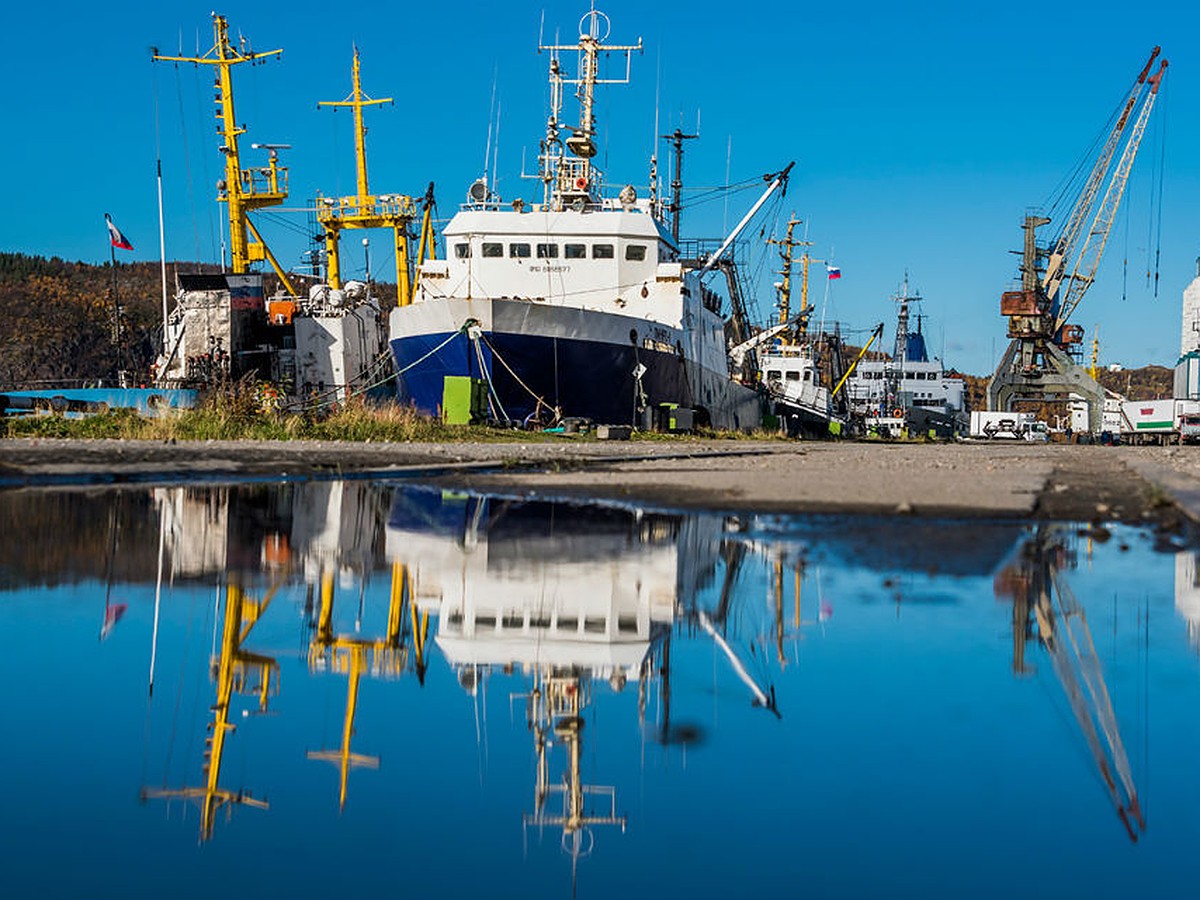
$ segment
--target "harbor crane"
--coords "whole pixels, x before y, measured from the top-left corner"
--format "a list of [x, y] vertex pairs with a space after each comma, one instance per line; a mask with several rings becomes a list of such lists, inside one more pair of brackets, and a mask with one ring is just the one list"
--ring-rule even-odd
[[1083, 328], [1068, 323], [1095, 276], [1167, 66], [1165, 58], [1153, 75], [1149, 74], [1161, 50], [1156, 46], [1131, 88], [1061, 231], [1049, 247], [1039, 246], [1036, 230], [1052, 222], [1048, 217], [1028, 213], [1025, 218], [1021, 270], [1021, 289], [1001, 294], [1001, 314], [1008, 318], [1007, 334], [1011, 341], [988, 385], [988, 409], [1009, 412], [1017, 401], [1076, 397], [1087, 401], [1091, 430], [1101, 427], [1105, 392], [1085, 368], [1073, 359], [1070, 349], [1083, 341]]

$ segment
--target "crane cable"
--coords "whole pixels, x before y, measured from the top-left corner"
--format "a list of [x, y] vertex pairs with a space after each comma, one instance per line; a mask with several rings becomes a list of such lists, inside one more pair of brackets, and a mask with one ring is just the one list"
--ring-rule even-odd
[[1166, 91], [1164, 90], [1163, 107], [1159, 117], [1157, 138], [1159, 142], [1159, 157], [1156, 163], [1156, 174], [1151, 188], [1152, 216], [1154, 233], [1153, 241], [1154, 251], [1153, 286], [1153, 297], [1158, 298], [1163, 208], [1163, 193], [1165, 173], [1166, 129], [1167, 116]]

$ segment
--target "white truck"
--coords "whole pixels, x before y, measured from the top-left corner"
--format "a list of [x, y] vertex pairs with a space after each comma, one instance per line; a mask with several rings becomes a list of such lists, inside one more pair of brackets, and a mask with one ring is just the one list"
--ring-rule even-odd
[[1046, 441], [1048, 437], [1046, 423], [1037, 420], [1033, 412], [1006, 412], [972, 411], [970, 421], [970, 437], [978, 439], [1003, 440]]
[[[1125, 401], [1121, 403], [1122, 419], [1121, 433], [1124, 440], [1135, 444], [1154, 443], [1165, 444], [1181, 442], [1184, 438], [1183, 428], [1185, 419], [1200, 415], [1200, 400], [1161, 399], [1140, 401]], [[1195, 424], [1189, 424], [1189, 430], [1194, 428]], [[1196, 438], [1189, 434], [1190, 439]]]

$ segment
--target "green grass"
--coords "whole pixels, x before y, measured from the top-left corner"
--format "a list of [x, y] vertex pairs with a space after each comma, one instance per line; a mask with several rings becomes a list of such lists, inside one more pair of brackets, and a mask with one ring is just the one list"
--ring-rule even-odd
[[[166, 411], [154, 417], [144, 417], [131, 410], [114, 410], [106, 413], [76, 418], [47, 414], [0, 418], [0, 438], [65, 438], [173, 441], [238, 440], [315, 440], [363, 442], [494, 442], [518, 440], [525, 442], [593, 441], [595, 434], [567, 435], [486, 427], [447, 426], [410, 408], [389, 405], [377, 406], [359, 402], [346, 404], [318, 416], [261, 410], [256, 392], [247, 385], [237, 385], [211, 396], [200, 406], [192, 410]], [[739, 440], [752, 439], [767, 440], [784, 439], [776, 432], [757, 431], [752, 433], [705, 430], [693, 436], [635, 432], [632, 440], [683, 442], [699, 439]]]

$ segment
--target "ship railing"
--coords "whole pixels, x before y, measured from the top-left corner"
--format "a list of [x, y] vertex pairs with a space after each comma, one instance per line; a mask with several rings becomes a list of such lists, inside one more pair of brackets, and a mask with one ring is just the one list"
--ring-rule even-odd
[[[718, 250], [724, 241], [720, 238], [699, 238], [679, 240], [679, 258], [687, 266], [701, 266]], [[724, 257], [732, 260], [737, 267], [745, 267], [748, 251], [748, 243], [745, 239], [735, 240]]]
[[355, 196], [341, 197], [325, 197], [318, 193], [316, 200], [318, 220], [323, 221], [356, 218], [411, 218], [416, 216], [416, 204], [411, 196], [387, 194], [363, 198]]
[[288, 192], [288, 171], [286, 167], [277, 166], [243, 168], [241, 172], [241, 185], [243, 194], [250, 196], [286, 196]]

